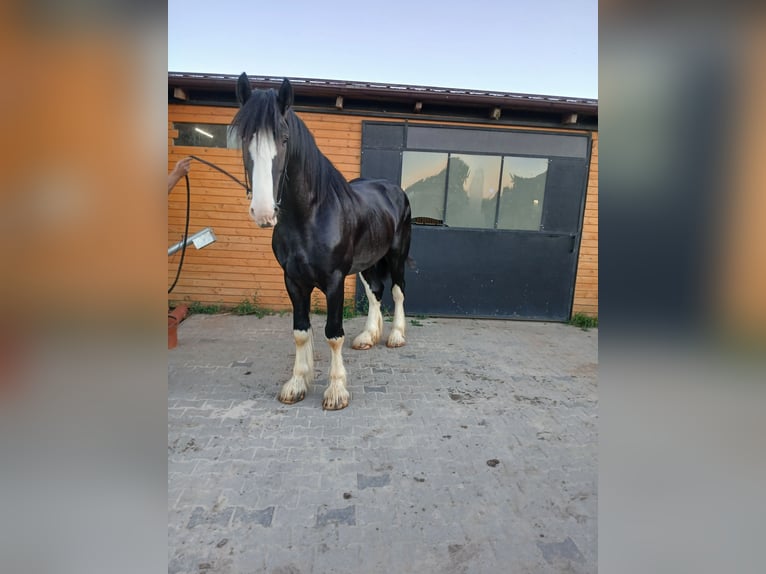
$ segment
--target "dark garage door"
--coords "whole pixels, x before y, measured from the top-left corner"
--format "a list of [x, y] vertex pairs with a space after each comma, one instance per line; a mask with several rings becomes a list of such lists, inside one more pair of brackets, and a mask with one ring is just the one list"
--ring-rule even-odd
[[[410, 196], [415, 222], [410, 253], [417, 267], [406, 271], [406, 314], [505, 318], [562, 321], [570, 319], [590, 148], [588, 136], [534, 132], [412, 126], [366, 122], [363, 127], [362, 177], [383, 177], [400, 183]], [[391, 295], [387, 290], [383, 303], [392, 310]], [[357, 300], [364, 298], [361, 283], [357, 287]]]

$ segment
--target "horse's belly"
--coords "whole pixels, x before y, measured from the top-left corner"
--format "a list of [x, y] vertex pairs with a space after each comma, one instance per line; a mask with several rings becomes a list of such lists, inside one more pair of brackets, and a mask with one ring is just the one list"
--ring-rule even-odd
[[374, 265], [384, 257], [387, 252], [388, 243], [385, 248], [375, 247], [371, 247], [364, 249], [359, 249], [355, 252], [351, 269], [348, 274], [354, 274], [369, 268]]
[[347, 275], [355, 274], [371, 267], [383, 258], [390, 248], [393, 240], [393, 225], [388, 229], [382, 226], [380, 220], [363, 226], [361, 234], [347, 233], [345, 237], [354, 237], [353, 245], [340, 249], [336, 239], [315, 237], [312, 245], [304, 245], [289, 235], [278, 224], [274, 232], [272, 246], [277, 260], [287, 275], [294, 279], [311, 284], [322, 289], [328, 277], [339, 271]]

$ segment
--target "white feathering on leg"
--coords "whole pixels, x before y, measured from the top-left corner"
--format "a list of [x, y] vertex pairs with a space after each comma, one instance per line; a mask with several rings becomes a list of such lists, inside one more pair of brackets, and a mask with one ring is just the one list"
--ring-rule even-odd
[[392, 294], [395, 305], [392, 329], [387, 342], [387, 347], [399, 347], [406, 344], [405, 333], [406, 326], [404, 310], [404, 295], [399, 286], [395, 285], [392, 290]]
[[348, 406], [350, 396], [346, 386], [346, 371], [343, 363], [342, 354], [342, 349], [344, 337], [334, 338], [327, 340], [332, 352], [328, 387], [324, 393], [323, 408], [327, 410], [339, 410]]
[[281, 388], [278, 398], [283, 403], [291, 404], [299, 401], [303, 399], [310, 388], [310, 385], [314, 378], [313, 334], [310, 328], [309, 330], [305, 331], [294, 330], [294, 337], [296, 348], [295, 360], [292, 377]]
[[360, 272], [359, 277], [363, 283], [368, 301], [368, 314], [366, 323], [363, 332], [354, 339], [352, 346], [353, 349], [362, 350], [368, 349], [377, 344], [380, 340], [383, 328], [383, 320], [380, 308], [380, 303], [372, 292], [368, 284]]

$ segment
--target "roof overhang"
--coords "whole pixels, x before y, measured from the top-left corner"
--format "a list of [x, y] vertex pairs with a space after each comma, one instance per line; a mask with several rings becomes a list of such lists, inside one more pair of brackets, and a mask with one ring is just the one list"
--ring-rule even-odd
[[[581, 122], [583, 118], [589, 118], [589, 123], [597, 123], [598, 111], [598, 100], [592, 99], [438, 87], [290, 77], [296, 99], [296, 105], [301, 105], [301, 99], [314, 102], [325, 99], [328, 106], [340, 109], [353, 103], [362, 108], [366, 105], [394, 104], [400, 109], [409, 110], [415, 114], [439, 109], [447, 113], [452, 109], [460, 116], [460, 110], [470, 110], [475, 115], [478, 109], [485, 111], [482, 117], [497, 119], [506, 112], [527, 113], [534, 115], [555, 116], [559, 123], [573, 125]], [[205, 100], [214, 100], [220, 104], [236, 105], [234, 88], [238, 75], [168, 72], [169, 98], [171, 102], [181, 103], [184, 99], [195, 100], [195, 94]], [[254, 89], [278, 88], [284, 78], [252, 75], [248, 77]]]

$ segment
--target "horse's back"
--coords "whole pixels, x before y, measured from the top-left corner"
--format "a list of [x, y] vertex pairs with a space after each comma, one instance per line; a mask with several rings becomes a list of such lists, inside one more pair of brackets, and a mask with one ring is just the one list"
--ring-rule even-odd
[[390, 180], [379, 178], [356, 178], [348, 182], [356, 192], [398, 193], [402, 192], [401, 188]]
[[401, 219], [409, 215], [409, 201], [405, 193], [400, 186], [388, 180], [384, 179], [357, 178], [350, 181], [349, 184], [356, 194], [362, 199], [367, 202], [374, 201], [385, 198], [397, 212], [393, 215], [398, 215], [397, 219]]

